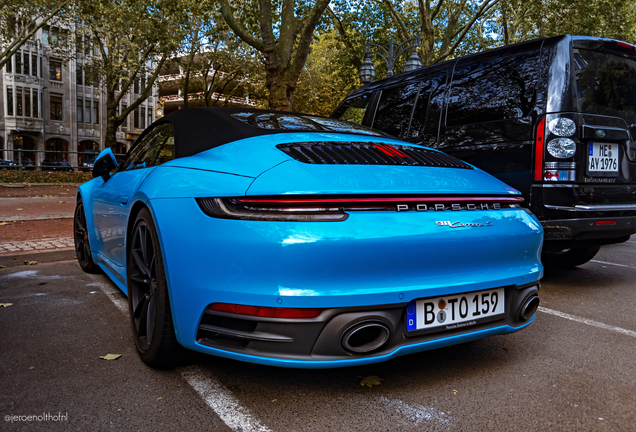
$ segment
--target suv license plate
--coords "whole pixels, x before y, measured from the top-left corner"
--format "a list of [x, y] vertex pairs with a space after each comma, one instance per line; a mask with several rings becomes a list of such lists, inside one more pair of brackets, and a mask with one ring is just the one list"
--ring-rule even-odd
[[603, 143], [589, 143], [588, 166], [588, 172], [603, 172], [618, 173], [618, 165], [619, 145], [617, 144]]
[[497, 289], [432, 298], [411, 301], [407, 306], [406, 316], [407, 332], [425, 330], [440, 331], [451, 330], [474, 325], [486, 321], [492, 321], [494, 317], [505, 314], [505, 295], [503, 287]]

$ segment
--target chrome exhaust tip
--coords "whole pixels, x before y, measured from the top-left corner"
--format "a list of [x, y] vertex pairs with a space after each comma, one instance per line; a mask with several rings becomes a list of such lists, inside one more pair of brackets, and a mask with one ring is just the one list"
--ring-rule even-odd
[[530, 319], [534, 315], [538, 308], [540, 302], [539, 297], [535, 294], [531, 294], [524, 300], [519, 313], [519, 319], [522, 321], [526, 321]]
[[357, 323], [346, 330], [343, 334], [341, 341], [342, 346], [347, 350], [354, 353], [367, 353], [375, 350], [381, 347], [388, 341], [390, 334], [390, 330], [384, 323], [377, 321], [365, 321]]

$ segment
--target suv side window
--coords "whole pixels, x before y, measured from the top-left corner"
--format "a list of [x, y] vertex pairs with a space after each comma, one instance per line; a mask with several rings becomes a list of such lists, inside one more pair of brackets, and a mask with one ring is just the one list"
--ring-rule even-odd
[[362, 123], [371, 100], [371, 93], [362, 95], [344, 102], [331, 116], [346, 121], [358, 124], [362, 124]]
[[414, 140], [418, 143], [427, 146], [436, 147], [441, 114], [443, 107], [444, 91], [446, 87], [446, 75], [427, 79], [423, 82], [415, 106], [411, 123], [408, 134], [403, 138]]
[[407, 134], [411, 115], [421, 82], [415, 82], [405, 85], [387, 89], [383, 89], [378, 106], [373, 127], [397, 137], [404, 138]]
[[452, 85], [448, 99], [446, 126], [455, 126], [501, 120], [514, 119], [525, 117], [529, 115], [535, 106], [536, 100], [536, 86], [539, 67], [538, 63], [541, 50], [533, 49], [513, 55], [482, 60], [478, 62], [472, 60], [458, 61], [453, 76]]
[[157, 166], [174, 159], [174, 130], [172, 124], [168, 123], [164, 123], [157, 126], [146, 134], [141, 141], [137, 142], [130, 150], [121, 166], [123, 170], [127, 170], [147, 168]]

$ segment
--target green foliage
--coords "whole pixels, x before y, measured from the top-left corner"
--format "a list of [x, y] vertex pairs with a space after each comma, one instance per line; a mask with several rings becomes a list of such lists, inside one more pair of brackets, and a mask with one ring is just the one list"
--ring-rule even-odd
[[[23, 183], [83, 183], [92, 179], [92, 174], [89, 172], [60, 172], [38, 171], [23, 171]], [[18, 170], [4, 170], [0, 172], [0, 183], [19, 183], [19, 174]]]

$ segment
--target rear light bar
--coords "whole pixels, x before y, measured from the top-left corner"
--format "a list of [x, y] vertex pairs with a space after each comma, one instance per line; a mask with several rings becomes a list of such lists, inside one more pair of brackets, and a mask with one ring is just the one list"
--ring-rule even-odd
[[436, 197], [432, 196], [418, 197], [387, 196], [373, 197], [311, 197], [286, 196], [284, 197], [222, 198], [197, 198], [197, 202], [201, 208], [208, 216], [226, 219], [277, 221], [317, 222], [322, 221], [330, 222], [343, 221], [349, 217], [348, 211], [396, 211], [400, 212], [414, 210], [419, 212], [452, 210], [456, 211], [465, 210], [498, 210], [508, 208], [518, 208], [524, 200], [521, 196], [480, 196]]
[[537, 127], [535, 145], [535, 159], [534, 180], [539, 181], [543, 180], [543, 167], [545, 140], [544, 141], [545, 131], [545, 118], [546, 117], [542, 118]]
[[595, 225], [615, 225], [616, 223], [616, 221], [614, 220], [597, 220], [596, 222], [595, 220]]
[[623, 42], [617, 42], [617, 46], [630, 49], [636, 49], [636, 46]]
[[292, 319], [305, 318], [314, 318], [319, 316], [323, 310], [315, 308], [288, 308], [266, 307], [253, 306], [234, 304], [220, 303], [216, 303], [208, 306], [207, 310], [212, 311], [239, 315], [260, 317]]

